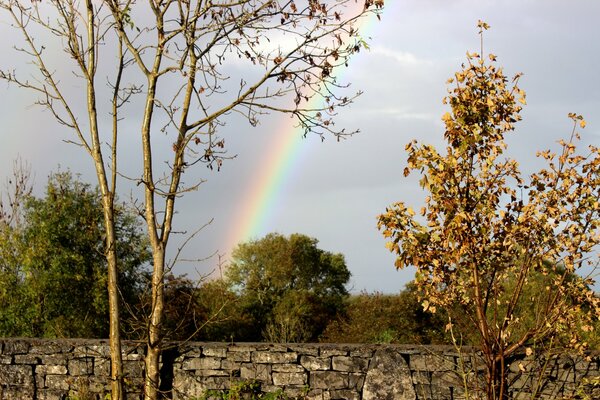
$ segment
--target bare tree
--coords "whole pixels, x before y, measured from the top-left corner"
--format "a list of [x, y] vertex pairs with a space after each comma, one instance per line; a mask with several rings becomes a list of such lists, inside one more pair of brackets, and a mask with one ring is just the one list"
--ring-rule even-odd
[[[345, 87], [334, 75], [336, 68], [347, 65], [349, 57], [363, 46], [356, 23], [368, 14], [379, 15], [383, 7], [383, 0], [226, 0], [151, 0], [147, 2], [120, 0], [91, 1], [57, 0], [48, 2], [0, 0], [0, 6], [12, 19], [14, 27], [21, 32], [25, 44], [17, 48], [35, 64], [35, 77], [28, 81], [10, 70], [1, 70], [0, 78], [38, 93], [38, 104], [50, 110], [58, 122], [74, 130], [77, 143], [88, 152], [94, 163], [104, 208], [109, 276], [111, 371], [113, 400], [122, 398], [122, 370], [120, 356], [118, 295], [113, 204], [119, 173], [117, 166], [118, 139], [123, 129], [121, 120], [126, 116], [128, 127], [135, 123], [141, 137], [142, 166], [135, 180], [144, 188], [143, 212], [153, 253], [152, 303], [147, 330], [147, 345], [145, 395], [148, 400], [159, 396], [159, 358], [161, 346], [167, 247], [173, 228], [176, 199], [199, 185], [183, 186], [181, 178], [185, 170], [201, 162], [212, 168], [220, 168], [225, 156], [225, 143], [216, 134], [234, 112], [241, 115], [254, 127], [265, 114], [275, 112], [293, 115], [306, 134], [332, 135], [338, 139], [352, 133], [336, 127], [333, 121], [337, 108], [351, 103], [357, 94], [345, 95]], [[85, 84], [87, 107], [83, 112], [60, 77], [61, 71], [50, 65], [45, 46], [53, 40], [54, 46], [62, 46], [71, 63], [69, 70]], [[161, 133], [173, 139], [166, 169], [154, 159], [166, 152], [156, 136]], [[144, 107], [139, 115], [125, 112], [140, 104]], [[98, 81], [106, 76], [110, 84], [108, 93]], [[110, 123], [101, 118], [105, 106], [111, 115]]]

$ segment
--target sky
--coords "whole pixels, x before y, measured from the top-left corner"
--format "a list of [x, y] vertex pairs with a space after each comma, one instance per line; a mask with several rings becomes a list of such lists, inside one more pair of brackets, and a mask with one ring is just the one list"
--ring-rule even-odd
[[[483, 19], [492, 27], [485, 35], [485, 48], [496, 55], [508, 76], [523, 72], [520, 85], [527, 93], [527, 103], [515, 133], [508, 138], [509, 154], [518, 160], [524, 173], [538, 168], [535, 151], [553, 147], [558, 139], [570, 135], [571, 123], [566, 114], [573, 112], [584, 115], [587, 125], [583, 133], [583, 144], [600, 144], [600, 2], [593, 0], [387, 0], [381, 21], [366, 21], [362, 27], [371, 49], [360, 52], [338, 76], [353, 88], [365, 92], [352, 105], [338, 113], [338, 125], [362, 131], [340, 143], [331, 138], [303, 137], [288, 118], [276, 115], [263, 118], [256, 128], [234, 118], [220, 131], [234, 160], [227, 160], [220, 171], [210, 171], [201, 166], [186, 179], [205, 179], [199, 189], [180, 198], [174, 229], [188, 233], [211, 221], [188, 245], [183, 255], [191, 261], [178, 263], [175, 271], [196, 278], [218, 270], [218, 259], [209, 255], [219, 253], [225, 266], [232, 248], [239, 241], [259, 238], [273, 231], [283, 234], [302, 233], [318, 239], [320, 248], [344, 255], [352, 276], [349, 289], [354, 292], [366, 291], [397, 292], [415, 275], [412, 269], [397, 271], [394, 267], [394, 256], [385, 249], [385, 241], [376, 227], [376, 217], [397, 200], [418, 208], [426, 194], [417, 185], [418, 176], [402, 177], [406, 159], [404, 145], [412, 139], [441, 146], [443, 131], [441, 117], [448, 109], [441, 103], [447, 89], [445, 81], [466, 62], [465, 52], [480, 50], [476, 22]], [[59, 169], [80, 173], [83, 180], [94, 183], [93, 164], [81, 148], [65, 142], [72, 135], [53, 121], [50, 114], [33, 105], [33, 96], [0, 83], [0, 118], [3, 128], [0, 132], [0, 182], [9, 178], [14, 158], [19, 157], [31, 164], [37, 194], [42, 192], [48, 174]], [[13, 67], [22, 72], [29, 68], [10, 48], [15, 35], [6, 22], [6, 16], [0, 13], [0, 68]], [[122, 165], [133, 170], [139, 159], [139, 148], [126, 141]], [[122, 201], [138, 195], [133, 187], [119, 194]], [[182, 243], [182, 234], [171, 243], [176, 247]], [[54, 61], [61, 66], [60, 55]]]

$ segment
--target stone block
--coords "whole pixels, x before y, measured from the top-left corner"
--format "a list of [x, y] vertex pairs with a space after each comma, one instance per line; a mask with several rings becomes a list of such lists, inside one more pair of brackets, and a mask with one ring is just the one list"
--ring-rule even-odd
[[226, 354], [227, 359], [232, 361], [239, 362], [250, 362], [251, 360], [251, 354], [253, 354], [249, 351], [231, 351]]
[[65, 354], [59, 354], [57, 355], [42, 355], [40, 356], [41, 362], [41, 364], [50, 365], [67, 365], [67, 355]]
[[261, 351], [257, 351], [252, 354], [252, 362], [257, 363], [271, 364], [282, 363], [290, 363], [297, 362], [298, 358], [298, 354], [295, 352], [279, 352]]
[[0, 386], [0, 399], [5, 400], [13, 400], [34, 399], [34, 390], [33, 386], [29, 387], [13, 386]]
[[54, 355], [62, 353], [66, 353], [71, 351], [71, 346], [64, 342], [60, 343], [54, 342], [43, 342], [30, 347], [29, 352], [31, 354], [41, 354], [39, 355], [48, 354], [52, 354]]
[[22, 386], [26, 387], [31, 385], [33, 387], [34, 378], [32, 366], [24, 365], [6, 365], [2, 364], [0, 367], [0, 386], [10, 386], [14, 385]]
[[36, 396], [38, 400], [62, 400], [66, 397], [64, 391], [60, 390], [50, 389], [41, 389], [36, 392]]
[[331, 393], [331, 399], [334, 400], [362, 400], [360, 395], [358, 392], [351, 390], [332, 390]]
[[412, 380], [413, 384], [431, 384], [432, 382], [432, 372], [428, 371], [416, 371], [412, 372]]
[[13, 360], [13, 357], [9, 355], [0, 355], [0, 364], [12, 364]]
[[[307, 388], [304, 386], [300, 386], [296, 387], [292, 386], [288, 386], [283, 390], [283, 394], [288, 397], [284, 397], [287, 399], [305, 399], [306, 391], [307, 393]], [[278, 389], [281, 390], [281, 388]]]
[[182, 365], [182, 369], [187, 370], [191, 370], [214, 369], [221, 369], [221, 359], [212, 357], [203, 357], [201, 358], [193, 358], [185, 360]]
[[94, 375], [100, 377], [110, 377], [110, 373], [111, 363], [110, 359], [98, 358], [94, 358]]
[[240, 361], [236, 361], [229, 359], [226, 358], [221, 361], [221, 369], [229, 371], [232, 371], [239, 370], [242, 363]]
[[276, 372], [295, 373], [304, 373], [305, 369], [300, 365], [296, 364], [273, 364], [272, 369], [272, 371]]
[[126, 377], [130, 378], [134, 378], [143, 377], [143, 371], [144, 367], [143, 362], [133, 361], [123, 361], [123, 372]]
[[96, 357], [110, 358], [110, 348], [107, 343], [105, 344], [87, 344], [79, 346], [75, 346], [73, 350], [74, 356], [79, 357], [91, 356]]
[[363, 400], [394, 400], [398, 399], [409, 400], [415, 400], [417, 397], [412, 383], [411, 372], [402, 354], [388, 348], [376, 351], [373, 358], [370, 363], [363, 388]]
[[331, 396], [329, 391], [328, 390], [320, 389], [310, 389], [305, 395], [304, 399], [307, 400], [331, 400]]
[[175, 374], [173, 385], [173, 400], [180, 400], [194, 398], [200, 398], [208, 388], [199, 377], [187, 372]]
[[309, 383], [309, 387], [316, 389], [347, 389], [349, 386], [349, 380], [348, 373], [339, 372], [333, 371], [315, 371], [310, 374]]
[[123, 356], [123, 360], [126, 361], [143, 361], [144, 359], [144, 355], [142, 354], [137, 353], [133, 352], [135, 353], [128, 353]]
[[289, 346], [286, 344], [275, 343], [271, 343], [265, 348], [259, 348], [256, 350], [263, 350], [271, 352], [279, 352], [284, 353], [290, 351]]
[[290, 351], [297, 352], [298, 354], [314, 356], [318, 356], [319, 354], [319, 345], [313, 344], [297, 344], [291, 343], [286, 347], [288, 347]]
[[334, 347], [324, 347], [326, 348], [321, 348], [320, 351], [319, 355], [322, 357], [341, 356], [345, 356], [349, 354], [349, 349]]
[[201, 369], [203, 370], [197, 370], [195, 371], [196, 375], [206, 377], [226, 377], [230, 376], [229, 372], [224, 370], [219, 369], [215, 370], [205, 369]]
[[70, 387], [69, 383], [72, 379], [65, 375], [47, 375], [45, 379], [45, 387], [51, 389], [68, 390]]
[[202, 354], [207, 357], [216, 357], [225, 358], [227, 355], [227, 349], [224, 347], [208, 346], [204, 346], [202, 349]]
[[364, 385], [366, 374], [360, 373], [350, 373], [348, 377], [349, 379], [349, 388], [361, 392]]
[[327, 370], [331, 369], [331, 358], [327, 357], [323, 357], [305, 356], [304, 355], [300, 357], [300, 364], [306, 369], [310, 371], [323, 370]]
[[4, 343], [2, 350], [2, 354], [7, 355], [25, 354], [29, 352], [30, 345], [29, 342], [23, 339], [7, 339]]
[[68, 371], [67, 372], [67, 367], [63, 365], [38, 365], [36, 366], [35, 367], [35, 371], [36, 375], [66, 375]]
[[358, 357], [338, 356], [332, 356], [332, 369], [336, 371], [349, 372], [366, 372], [368, 366], [368, 362], [366, 359]]
[[234, 344], [236, 343], [232, 344], [227, 347], [227, 351], [228, 353], [233, 352], [246, 352], [250, 353], [257, 350], [257, 347], [255, 346], [244, 344]]
[[91, 357], [84, 357], [82, 358], [78, 358], [72, 359], [68, 361], [68, 371], [71, 376], [81, 376], [92, 375], [94, 372], [94, 359]]
[[271, 376], [271, 365], [267, 364], [256, 364], [246, 363], [241, 365], [240, 372], [240, 378], [244, 380], [255, 379], [260, 381], [264, 383], [272, 383]]
[[456, 365], [454, 357], [445, 356], [441, 354], [414, 354], [410, 356], [410, 367], [412, 370], [423, 371], [451, 371], [456, 369]]
[[350, 352], [350, 356], [356, 357], [360, 357], [370, 359], [373, 355], [375, 350], [372, 348], [355, 348], [357, 349], [352, 349]]
[[303, 372], [301, 373], [291, 373], [277, 372], [273, 372], [272, 375], [273, 384], [277, 386], [300, 385], [305, 385], [307, 382], [307, 374]]
[[15, 355], [14, 358], [14, 363], [17, 364], [23, 364], [34, 365], [41, 364], [41, 359], [39, 355], [29, 354], [24, 354], [22, 355]]
[[[77, 378], [76, 382], [76, 386], [86, 386], [89, 391], [96, 393], [106, 392], [110, 391], [110, 380], [103, 377], [93, 376], [82, 377]], [[126, 386], [130, 378], [125, 377]]]

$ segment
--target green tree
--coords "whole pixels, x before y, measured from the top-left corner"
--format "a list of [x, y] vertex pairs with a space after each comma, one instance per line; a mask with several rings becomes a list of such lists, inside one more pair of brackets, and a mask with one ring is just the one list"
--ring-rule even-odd
[[226, 273], [226, 280], [239, 295], [242, 309], [252, 319], [254, 328], [247, 340], [267, 339], [271, 341], [303, 341], [316, 340], [330, 320], [342, 309], [347, 292], [345, 287], [350, 277], [350, 273], [341, 254], [335, 254], [317, 248], [318, 241], [305, 235], [293, 234], [288, 237], [272, 233], [262, 239], [240, 244], [233, 250], [231, 263]]
[[444, 316], [440, 313], [434, 314], [424, 311], [418, 299], [417, 288], [413, 283], [409, 283], [404, 290], [397, 294], [363, 293], [349, 297], [344, 314], [330, 321], [321, 338], [321, 342], [350, 343], [391, 343], [414, 344], [432, 344], [449, 343], [448, 338], [444, 331], [445, 321]]
[[[0, 297], [0, 334], [4, 336], [66, 337], [107, 337], [108, 301], [106, 289], [107, 271], [106, 266], [102, 208], [98, 191], [74, 178], [70, 172], [50, 174], [44, 198], [29, 196], [24, 200], [21, 223], [5, 227], [0, 245], [2, 265]], [[119, 276], [121, 282], [120, 293], [124, 301], [132, 304], [136, 303], [142, 288], [140, 277], [148, 263], [150, 254], [147, 241], [140, 229], [140, 224], [136, 216], [122, 207], [117, 207], [115, 226], [119, 236], [116, 249], [121, 261]]]
[[[443, 154], [430, 145], [419, 145], [414, 141], [405, 146], [409, 156], [405, 176], [415, 170], [422, 174], [421, 185], [428, 193], [419, 218], [411, 208], [400, 202], [390, 207], [379, 218], [379, 226], [388, 241], [388, 249], [397, 254], [396, 267], [401, 268], [411, 265], [416, 267], [416, 284], [421, 292], [424, 307], [432, 311], [443, 306], [449, 313], [459, 311], [468, 317], [470, 330], [477, 335], [476, 342], [483, 352], [487, 373], [486, 395], [488, 400], [505, 399], [509, 397], [506, 377], [507, 359], [533, 343], [567, 335], [571, 346], [582, 350], [584, 344], [572, 327], [579, 326], [589, 331], [600, 316], [600, 301], [590, 288], [591, 280], [577, 277], [574, 273], [589, 264], [596, 265], [600, 223], [600, 149], [591, 145], [585, 155], [577, 152], [578, 128], [586, 125], [581, 115], [569, 114], [574, 124], [570, 140], [561, 141], [558, 155], [550, 150], [537, 153], [548, 165], [527, 179], [522, 177], [516, 161], [502, 155], [507, 147], [503, 137], [513, 129], [525, 100], [525, 92], [517, 87], [519, 74], [511, 82], [495, 64], [495, 55], [483, 56], [483, 38], [481, 54], [468, 53], [466, 66], [448, 81], [452, 86], [445, 101], [452, 109], [443, 116], [447, 146]], [[551, 276], [542, 291], [531, 290], [536, 275]], [[489, 26], [480, 20], [480, 36]], [[527, 327], [521, 323], [525, 318], [530, 322]]]

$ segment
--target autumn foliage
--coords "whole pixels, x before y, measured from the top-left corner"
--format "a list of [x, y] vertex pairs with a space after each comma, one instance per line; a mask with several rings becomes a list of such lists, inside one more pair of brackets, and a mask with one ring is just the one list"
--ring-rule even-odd
[[[525, 101], [525, 92], [518, 87], [520, 74], [509, 80], [497, 65], [494, 54], [483, 55], [483, 40], [481, 53], [467, 53], [467, 63], [449, 81], [449, 95], [443, 100], [451, 109], [442, 117], [445, 127], [446, 150], [442, 152], [432, 146], [411, 141], [406, 147], [409, 162], [403, 174], [421, 173], [420, 185], [428, 194], [423, 208], [417, 213], [402, 202], [392, 205], [379, 217], [378, 226], [389, 241], [386, 246], [397, 255], [396, 267], [416, 266], [416, 282], [421, 294], [423, 307], [435, 313], [436, 308], [465, 313], [484, 355], [487, 371], [486, 397], [491, 400], [507, 398], [509, 389], [505, 377], [507, 361], [516, 351], [531, 350], [534, 343], [548, 342], [560, 335], [568, 335], [570, 346], [583, 351], [586, 345], [577, 335], [575, 327], [590, 331], [600, 315], [600, 301], [590, 288], [592, 281], [574, 273], [598, 264], [597, 250], [600, 239], [600, 149], [591, 145], [584, 151], [578, 151], [579, 129], [586, 127], [582, 116], [570, 114], [574, 128], [569, 139], [560, 141], [558, 151], [546, 150], [536, 154], [546, 163], [546, 167], [528, 177], [522, 177], [516, 161], [506, 156], [505, 135], [513, 131]], [[537, 281], [533, 276], [548, 276], [544, 290], [531, 291], [529, 287]], [[489, 28], [487, 24], [479, 22], [479, 34]]]

